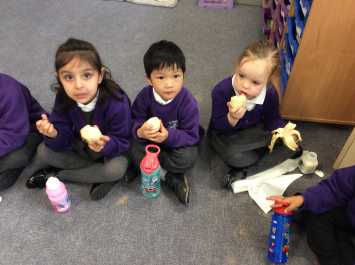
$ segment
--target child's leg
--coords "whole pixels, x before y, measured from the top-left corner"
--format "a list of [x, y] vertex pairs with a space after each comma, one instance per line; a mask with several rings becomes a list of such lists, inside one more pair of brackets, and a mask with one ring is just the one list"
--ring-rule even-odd
[[307, 224], [307, 237], [309, 246], [317, 256], [321, 265], [353, 265], [355, 262], [355, 248], [351, 238], [353, 230], [345, 208], [337, 208], [318, 215], [312, 214], [308, 217]]
[[43, 142], [38, 146], [36, 154], [33, 160], [23, 171], [22, 175], [29, 177], [31, 176], [39, 170], [50, 167], [63, 168], [75, 169], [79, 168], [86, 167], [92, 164], [93, 162], [85, 159], [81, 157], [74, 152], [70, 151], [58, 152], [54, 151], [46, 146]]
[[188, 169], [192, 168], [197, 158], [198, 152], [198, 146], [192, 146], [188, 147], [173, 149], [162, 150], [159, 157], [161, 164], [164, 169], [168, 171], [165, 177], [165, 184], [175, 193], [177, 197], [183, 204], [188, 205], [190, 198], [190, 189], [187, 177], [185, 173]]
[[173, 149], [165, 149], [161, 150], [161, 154], [159, 156], [160, 163], [162, 167], [166, 170], [170, 172], [177, 173], [185, 173], [188, 169], [192, 168], [197, 158], [198, 154], [198, 147], [196, 146], [190, 146], [188, 147], [179, 148]]
[[21, 148], [17, 149], [6, 155], [0, 158], [0, 190], [6, 189], [14, 184], [25, 166], [29, 163], [29, 161], [35, 152], [38, 144], [42, 141], [42, 137], [37, 133], [31, 133], [27, 138], [25, 144]]
[[141, 143], [135, 140], [132, 142], [132, 146], [130, 152], [130, 157], [133, 163], [137, 169], [139, 169], [141, 160], [142, 160], [145, 155], [145, 148], [146, 144]]
[[128, 166], [128, 160], [124, 155], [116, 157], [110, 159], [106, 159], [104, 162], [90, 162], [90, 165], [81, 168], [75, 167], [69, 167], [73, 164], [69, 163], [66, 165], [62, 164], [65, 169], [58, 171], [58, 177], [63, 180], [81, 183], [97, 183], [114, 182], [122, 178], [126, 171]]
[[28, 136], [24, 145], [23, 146], [0, 158], [0, 172], [10, 169], [25, 167], [35, 152], [38, 145], [42, 140], [42, 137], [37, 133], [33, 133]]
[[110, 190], [112, 189], [119, 179], [123, 178], [128, 166], [128, 160], [124, 155], [108, 159], [103, 162], [93, 162], [93, 164], [87, 167], [76, 169], [68, 169], [62, 170], [58, 172], [58, 177], [61, 179], [74, 182], [85, 183], [93, 183], [92, 187], [90, 191], [90, 196], [92, 200], [99, 200], [105, 197]]
[[256, 163], [260, 159], [262, 154], [259, 150], [266, 147], [271, 135], [267, 132], [265, 132], [261, 126], [256, 126], [238, 132], [232, 135], [228, 135], [222, 134], [212, 131], [209, 133], [210, 137], [210, 142], [213, 148], [216, 152], [227, 165], [232, 167], [239, 168], [243, 168], [248, 167]]

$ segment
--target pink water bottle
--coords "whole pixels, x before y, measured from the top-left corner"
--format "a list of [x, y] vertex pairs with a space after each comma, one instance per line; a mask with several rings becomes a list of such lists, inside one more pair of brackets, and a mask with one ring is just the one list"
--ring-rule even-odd
[[160, 150], [159, 146], [152, 144], [148, 144], [145, 149], [146, 153], [140, 164], [141, 174], [141, 190], [144, 196], [150, 198], [155, 198], [159, 196], [161, 188], [160, 183], [160, 169], [161, 169], [158, 157]]
[[66, 212], [70, 207], [71, 203], [69, 198], [68, 193], [63, 182], [61, 182], [58, 178], [54, 177], [49, 177], [46, 183], [46, 192], [51, 203], [51, 204], [56, 212]]

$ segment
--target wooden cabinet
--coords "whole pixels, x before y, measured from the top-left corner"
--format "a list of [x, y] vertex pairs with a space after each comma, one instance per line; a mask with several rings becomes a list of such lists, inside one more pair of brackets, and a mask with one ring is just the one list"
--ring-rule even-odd
[[298, 120], [355, 125], [355, 0], [343, 0], [339, 1], [329, 0], [313, 0], [312, 6], [307, 21], [290, 74], [282, 101], [281, 112], [284, 118]]
[[335, 169], [340, 168], [346, 167], [353, 166], [355, 165], [355, 127], [347, 140], [343, 148], [337, 158], [333, 166]]

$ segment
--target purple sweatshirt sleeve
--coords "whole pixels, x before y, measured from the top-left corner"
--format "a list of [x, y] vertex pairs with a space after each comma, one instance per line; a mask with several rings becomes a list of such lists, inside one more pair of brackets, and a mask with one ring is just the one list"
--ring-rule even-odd
[[50, 148], [56, 151], [69, 150], [71, 147], [74, 136], [74, 133], [72, 129], [73, 127], [71, 120], [66, 113], [61, 113], [57, 111], [53, 111], [49, 116], [49, 120], [57, 131], [57, 137], [54, 138], [44, 137], [45, 144]]
[[327, 179], [322, 181], [317, 185], [308, 189], [304, 192], [302, 194], [304, 198], [304, 204], [301, 209], [309, 210], [316, 214], [325, 212], [336, 207], [347, 206], [348, 204], [348, 209], [355, 215], [355, 207], [354, 203], [355, 195], [355, 166], [351, 167], [335, 170], [333, 174]]
[[106, 130], [105, 128], [104, 134], [110, 137], [110, 139], [105, 146], [101, 152], [106, 157], [114, 157], [122, 154], [128, 151], [130, 147], [131, 131], [132, 120], [131, 113], [130, 104], [128, 99], [125, 95], [123, 100], [119, 102], [115, 100], [111, 100], [108, 110], [109, 119], [107, 121], [108, 125]]
[[229, 123], [227, 118], [228, 110], [227, 103], [229, 100], [231, 95], [229, 95], [225, 93], [226, 88], [225, 90], [226, 83], [230, 81], [231, 83], [231, 78], [229, 78], [222, 81], [218, 84], [215, 87], [212, 91], [211, 95], [212, 97], [212, 108], [211, 121], [214, 129], [218, 130], [217, 131], [225, 133], [234, 131], [234, 127], [232, 127]]
[[20, 83], [6, 75], [1, 75], [0, 78], [0, 156], [6, 155], [11, 151], [23, 145], [28, 134], [30, 130], [29, 114], [27, 107], [26, 100], [22, 92], [22, 87]]
[[137, 96], [135, 100], [132, 105], [132, 115], [133, 119], [132, 130], [132, 134], [135, 139], [139, 141], [141, 140], [137, 135], [137, 131], [148, 118], [149, 118], [148, 113], [148, 106], [147, 101], [149, 101], [149, 97], [147, 97], [146, 92], [146, 90], [142, 90]]
[[199, 112], [198, 105], [196, 101], [190, 93], [187, 93], [184, 102], [180, 106], [178, 117], [179, 117], [179, 124], [178, 128], [168, 128], [168, 137], [164, 143], [165, 146], [172, 148], [176, 148], [186, 146], [191, 146], [197, 144], [199, 141]]

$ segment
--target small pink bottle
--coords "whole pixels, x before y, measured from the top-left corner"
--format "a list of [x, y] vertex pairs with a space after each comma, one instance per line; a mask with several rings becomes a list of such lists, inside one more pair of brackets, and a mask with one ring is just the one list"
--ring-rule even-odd
[[61, 212], [59, 213], [66, 212], [70, 207], [71, 203], [69, 198], [68, 193], [63, 182], [61, 182], [58, 178], [54, 177], [49, 177], [46, 183], [46, 192], [51, 203], [51, 204], [56, 212]]

